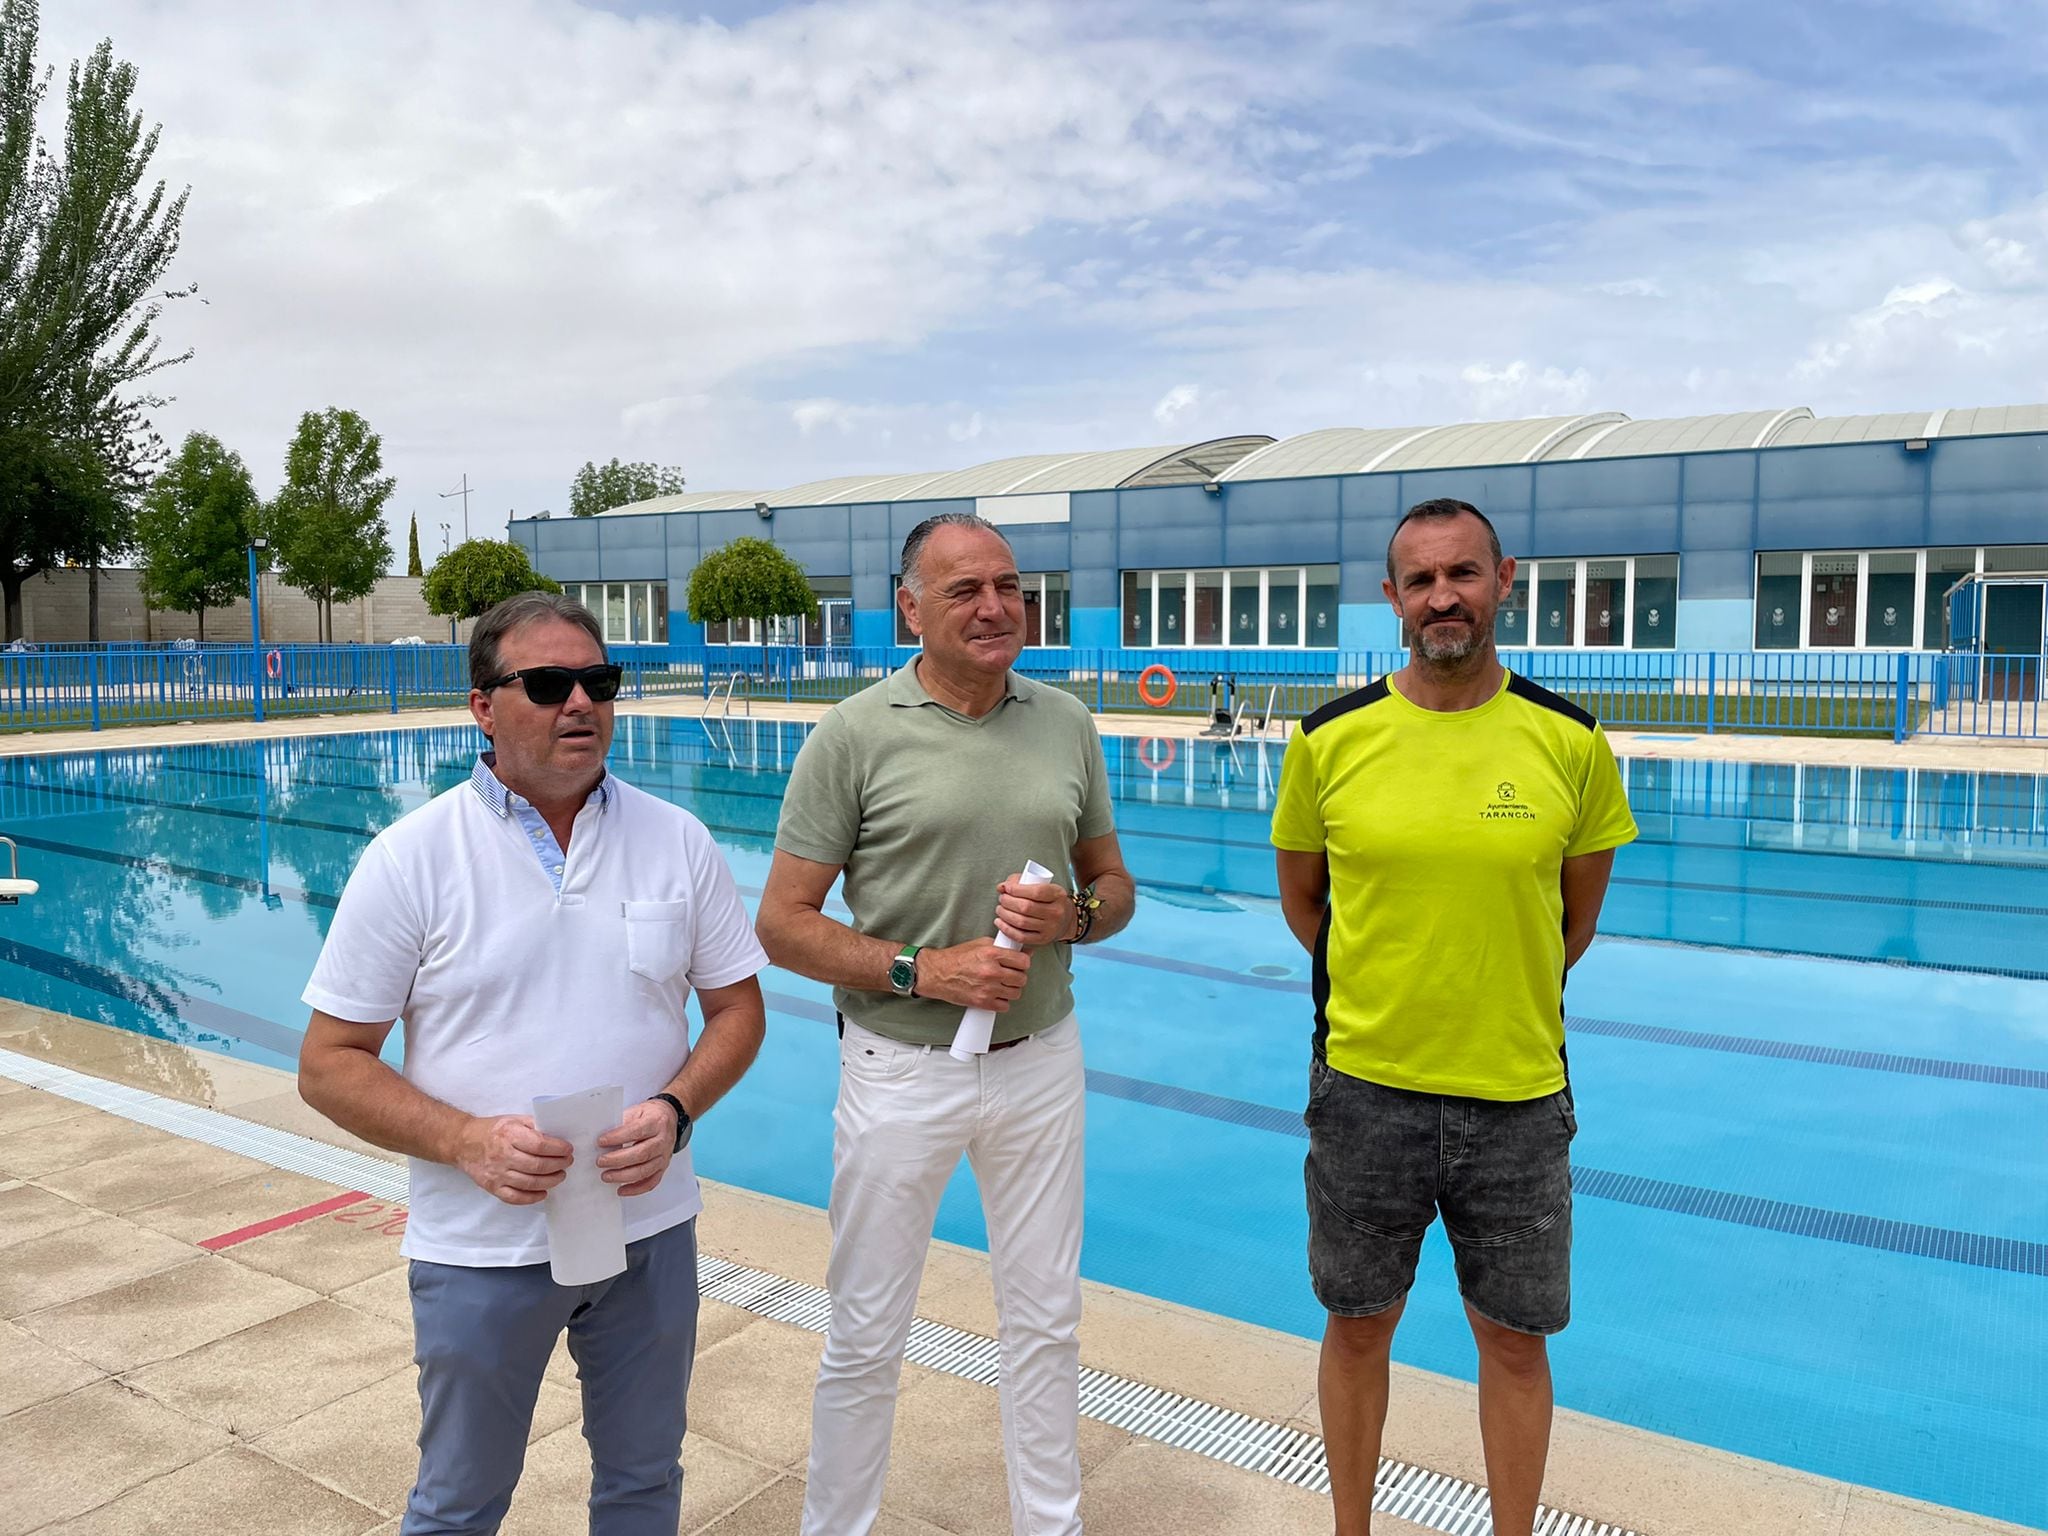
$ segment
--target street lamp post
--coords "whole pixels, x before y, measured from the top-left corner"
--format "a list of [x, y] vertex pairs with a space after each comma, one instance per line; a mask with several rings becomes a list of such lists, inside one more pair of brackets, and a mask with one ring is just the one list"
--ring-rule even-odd
[[[443, 537], [443, 547], [444, 558], [450, 551], [450, 524], [444, 521], [439, 524]], [[450, 644], [457, 644], [457, 619], [451, 614], [450, 619]]]
[[252, 632], [252, 674], [255, 721], [262, 722], [265, 718], [262, 659], [262, 643], [260, 609], [259, 553], [267, 549], [267, 539], [259, 537], [252, 540], [247, 549]]

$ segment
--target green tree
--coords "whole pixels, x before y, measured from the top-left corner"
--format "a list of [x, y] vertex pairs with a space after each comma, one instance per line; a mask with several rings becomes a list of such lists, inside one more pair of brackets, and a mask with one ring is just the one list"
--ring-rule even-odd
[[418, 536], [416, 512], [411, 515], [409, 528], [408, 543], [407, 576], [418, 578], [424, 575]]
[[305, 412], [287, 454], [284, 485], [263, 518], [283, 581], [306, 592], [320, 608], [322, 641], [332, 642], [332, 612], [335, 602], [350, 602], [367, 594], [387, 569], [393, 556], [381, 513], [395, 482], [382, 474], [381, 439], [356, 412], [329, 407], [325, 412]]
[[141, 588], [144, 599], [152, 608], [196, 613], [202, 642], [206, 609], [222, 607], [247, 592], [247, 552], [261, 504], [243, 459], [207, 433], [193, 432], [144, 495], [136, 533], [142, 555]]
[[96, 570], [132, 538], [136, 495], [163, 447], [149, 429], [148, 412], [164, 402], [135, 386], [190, 354], [159, 359], [153, 329], [165, 296], [161, 283], [176, 252], [186, 193], [168, 198], [162, 181], [145, 189], [144, 177], [159, 140], [132, 105], [136, 76], [132, 65], [115, 61], [108, 41], [69, 68], [62, 158], [38, 136], [38, 118], [52, 75], [37, 66], [38, 14], [35, 0], [0, 0], [0, 585], [8, 639], [21, 634], [21, 588], [28, 578], [67, 560]]
[[791, 615], [814, 621], [818, 613], [816, 596], [801, 566], [770, 541], [755, 537], [741, 537], [705, 556], [691, 574], [687, 591], [688, 614], [694, 623], [717, 623], [740, 619], [766, 620]]
[[686, 484], [680, 467], [660, 467], [644, 462], [622, 463], [615, 457], [603, 467], [589, 461], [574, 475], [570, 495], [570, 511], [573, 516], [586, 517], [640, 501], [681, 492]]
[[560, 585], [535, 571], [523, 546], [504, 541], [472, 539], [458, 545], [437, 561], [423, 583], [423, 595], [431, 613], [458, 618], [475, 618], [507, 598], [528, 591], [561, 592]]

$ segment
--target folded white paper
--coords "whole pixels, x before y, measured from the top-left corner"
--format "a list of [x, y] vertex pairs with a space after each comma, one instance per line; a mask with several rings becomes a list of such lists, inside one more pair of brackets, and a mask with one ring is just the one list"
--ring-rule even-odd
[[[989, 1050], [996, 1016], [991, 1009], [971, 1008], [965, 1011], [949, 1053], [956, 1059], [967, 1062]], [[1025, 868], [1016, 878], [1018, 884], [1042, 884], [1053, 880], [1053, 872], [1033, 861], [1027, 861]], [[999, 932], [995, 939], [996, 947], [1013, 951], [1022, 948], [1020, 943]]]
[[623, 1088], [617, 1084], [560, 1096], [535, 1097], [532, 1116], [539, 1131], [571, 1143], [574, 1159], [562, 1182], [550, 1190], [544, 1203], [552, 1278], [560, 1285], [589, 1285], [622, 1272], [626, 1267], [623, 1212], [618, 1186], [605, 1183], [596, 1162], [601, 1153], [596, 1138], [619, 1125], [623, 1117]]

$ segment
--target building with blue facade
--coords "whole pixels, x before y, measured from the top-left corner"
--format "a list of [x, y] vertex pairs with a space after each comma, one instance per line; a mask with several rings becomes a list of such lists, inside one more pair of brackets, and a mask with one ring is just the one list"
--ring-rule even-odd
[[[1133, 450], [1025, 456], [948, 472], [843, 477], [775, 491], [684, 492], [583, 519], [525, 519], [509, 528], [539, 569], [585, 597], [617, 643], [903, 645], [893, 597], [902, 539], [919, 520], [944, 510], [972, 511], [1005, 528], [1026, 578], [1030, 644], [1046, 649], [1364, 651], [1398, 647], [1397, 625], [1380, 592], [1386, 543], [1404, 508], [1434, 496], [1467, 499], [1487, 511], [1521, 570], [1498, 624], [1503, 647], [1566, 650], [1932, 651], [1946, 645], [1945, 593], [1970, 574], [2048, 572], [2048, 405], [1824, 418], [1802, 408], [1666, 420], [1631, 420], [1617, 413], [1418, 428], [1332, 428], [1279, 439], [1253, 435]], [[822, 602], [817, 620], [703, 630], [688, 623], [682, 594], [699, 557], [742, 535], [768, 536], [806, 568]], [[1984, 649], [2039, 655], [2048, 614], [2048, 581], [1985, 583]]]

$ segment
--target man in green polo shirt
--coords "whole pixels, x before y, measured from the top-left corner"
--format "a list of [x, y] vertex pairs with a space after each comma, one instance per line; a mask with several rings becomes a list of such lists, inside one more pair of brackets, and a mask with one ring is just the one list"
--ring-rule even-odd
[[[1080, 1531], [1077, 1431], [1084, 1077], [1070, 981], [1069, 945], [1113, 935], [1130, 919], [1135, 893], [1116, 840], [1101, 741], [1081, 703], [1013, 673], [1025, 628], [1021, 582], [1007, 540], [984, 520], [955, 512], [922, 522], [904, 543], [899, 606], [924, 649], [909, 665], [830, 710], [799, 752], [784, 799], [773, 865], [759, 908], [758, 934], [776, 964], [833, 985], [841, 1020], [841, 1082], [835, 1116], [830, 1325], [818, 1377], [802, 1533], [806, 1536], [866, 1536], [880, 1508], [902, 1359], [939, 1198], [964, 1152], [973, 1164], [986, 1215], [1004, 1368], [999, 1388], [1013, 1525], [1019, 1536], [1069, 1536]], [[997, 1014], [990, 1049], [958, 1059], [947, 1050], [967, 1008]], [[842, 873], [850, 924], [825, 915], [826, 898]], [[1055, 883], [1022, 884], [1017, 875], [1032, 861], [1058, 873]]]
[[1390, 541], [1384, 590], [1400, 618], [1411, 658], [1403, 669], [1309, 714], [1287, 749], [1272, 825], [1283, 910], [1292, 931], [1313, 956], [1314, 1044], [1307, 1112], [1311, 1282], [1328, 1313], [1318, 1388], [1339, 1536], [1369, 1532], [1373, 1484], [1388, 1401], [1390, 1347], [1428, 1225], [1442, 1213], [1479, 1359], [1479, 1411], [1496, 1536], [1529, 1536], [1547, 1455], [1552, 1400], [1545, 1339], [1569, 1321], [1571, 1225], [1569, 1143], [1576, 1129], [1563, 1035], [1563, 977], [1592, 941], [1616, 849], [1636, 835], [1616, 761], [1595, 718], [1502, 667], [1494, 649], [1494, 620], [1515, 576], [1489, 521], [1470, 503], [1438, 499], [1411, 508]]

